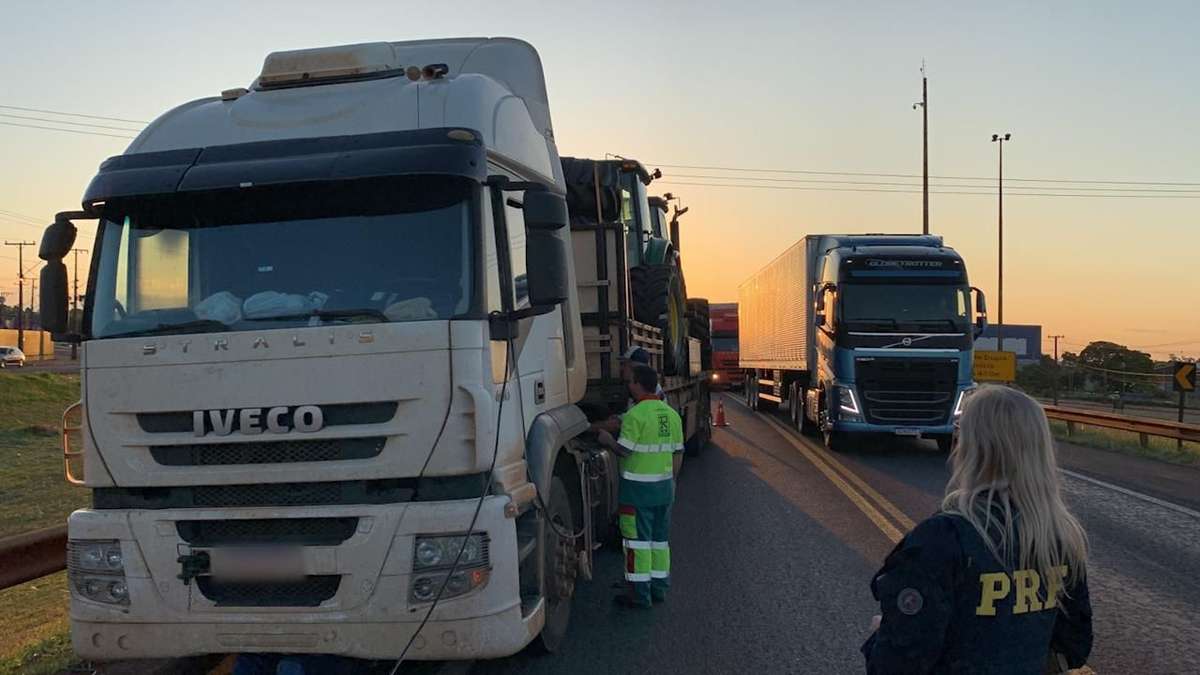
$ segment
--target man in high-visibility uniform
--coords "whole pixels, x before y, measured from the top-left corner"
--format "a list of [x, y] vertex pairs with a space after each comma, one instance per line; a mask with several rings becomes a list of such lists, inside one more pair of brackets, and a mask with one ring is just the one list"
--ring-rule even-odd
[[620, 455], [619, 524], [625, 555], [625, 579], [630, 585], [629, 593], [616, 597], [618, 604], [629, 607], [650, 607], [653, 600], [664, 601], [669, 587], [670, 558], [669, 539], [670, 513], [674, 498], [673, 454], [684, 449], [682, 423], [679, 415], [656, 395], [658, 379], [654, 370], [646, 365], [638, 364], [633, 366], [629, 387], [636, 403], [622, 418], [619, 438], [614, 442], [609, 434], [601, 434], [601, 439]]

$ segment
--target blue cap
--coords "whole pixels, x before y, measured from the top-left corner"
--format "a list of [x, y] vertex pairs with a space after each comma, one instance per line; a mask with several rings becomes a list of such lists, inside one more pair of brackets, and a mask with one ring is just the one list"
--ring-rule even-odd
[[620, 359], [624, 361], [629, 361], [649, 365], [650, 363], [650, 355], [648, 351], [640, 347], [631, 347]]

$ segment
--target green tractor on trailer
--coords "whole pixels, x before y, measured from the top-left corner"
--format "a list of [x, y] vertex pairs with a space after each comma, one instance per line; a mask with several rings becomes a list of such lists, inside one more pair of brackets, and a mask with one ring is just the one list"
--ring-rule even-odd
[[589, 380], [583, 406], [592, 419], [623, 411], [629, 397], [620, 376], [619, 356], [632, 347], [641, 347], [650, 352], [669, 404], [683, 417], [688, 449], [694, 453], [704, 447], [710, 436], [710, 411], [706, 372], [711, 360], [707, 299], [687, 299], [680, 253], [677, 220], [667, 221], [665, 198], [648, 196], [646, 189], [661, 172], [649, 172], [639, 161], [624, 159], [598, 160], [563, 157], [562, 161], [571, 223]]

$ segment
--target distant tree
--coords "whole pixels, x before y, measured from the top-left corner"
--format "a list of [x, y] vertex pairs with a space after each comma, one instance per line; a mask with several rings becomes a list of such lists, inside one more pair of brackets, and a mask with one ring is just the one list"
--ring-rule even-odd
[[1154, 374], [1154, 362], [1150, 354], [1132, 349], [1116, 343], [1104, 341], [1097, 341], [1089, 344], [1078, 356], [1078, 363], [1085, 371], [1086, 377], [1091, 381], [1099, 380], [1103, 382], [1103, 389], [1112, 392], [1127, 392], [1140, 391], [1148, 393], [1155, 390], [1155, 383], [1153, 379], [1140, 377], [1136, 374]]
[[[1023, 390], [1034, 396], [1051, 396], [1054, 390], [1056, 376], [1061, 376], [1061, 367], [1053, 361], [1052, 357], [1043, 355], [1039, 362], [1027, 364], [1019, 369], [1017, 375], [1017, 385]], [[1066, 382], [1059, 382], [1060, 388], [1065, 387]]]

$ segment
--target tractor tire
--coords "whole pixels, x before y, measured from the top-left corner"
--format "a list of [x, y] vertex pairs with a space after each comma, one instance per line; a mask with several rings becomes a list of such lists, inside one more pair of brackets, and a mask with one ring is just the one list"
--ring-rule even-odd
[[688, 334], [685, 300], [678, 268], [673, 265], [643, 265], [630, 269], [630, 279], [634, 308], [634, 317], [637, 321], [658, 327], [662, 330], [663, 350], [662, 370], [665, 375], [682, 375], [688, 372], [687, 338]]
[[712, 350], [709, 302], [705, 299], [691, 299], [687, 300], [689, 319], [689, 335], [701, 342], [701, 366], [704, 371], [712, 371]]

